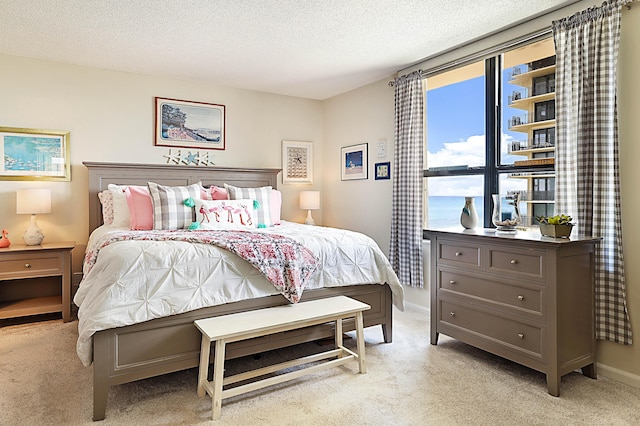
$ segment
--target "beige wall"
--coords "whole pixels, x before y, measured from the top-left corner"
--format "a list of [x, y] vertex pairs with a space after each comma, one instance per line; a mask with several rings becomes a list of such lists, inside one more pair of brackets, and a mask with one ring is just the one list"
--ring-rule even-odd
[[[71, 182], [0, 181], [0, 227], [9, 230], [13, 244], [22, 243], [22, 235], [29, 222], [29, 216], [15, 215], [15, 190], [23, 188], [44, 187], [52, 190], [52, 214], [38, 216], [38, 222], [46, 236], [45, 241], [76, 241], [73, 270], [79, 271], [88, 233], [87, 173], [82, 161], [146, 163], [165, 163], [169, 148], [154, 146], [154, 96], [222, 104], [226, 105], [226, 151], [214, 151], [216, 165], [281, 168], [281, 140], [300, 140], [314, 142], [314, 168], [317, 172], [313, 185], [279, 185], [283, 192], [283, 218], [303, 222], [306, 213], [298, 208], [298, 192], [303, 189], [321, 189], [322, 141], [322, 103], [318, 101], [208, 85], [89, 68], [4, 55], [0, 55], [0, 126], [45, 129], [70, 130]], [[314, 212], [314, 218], [321, 224], [323, 210]]]

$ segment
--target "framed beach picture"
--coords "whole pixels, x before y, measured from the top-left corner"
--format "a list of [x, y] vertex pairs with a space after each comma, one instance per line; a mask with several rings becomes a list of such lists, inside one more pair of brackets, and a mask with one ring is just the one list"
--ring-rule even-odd
[[225, 105], [171, 99], [155, 97], [156, 107], [155, 145], [188, 148], [225, 150]]
[[368, 179], [368, 146], [367, 142], [362, 144], [354, 145], [341, 148], [341, 176], [342, 180], [349, 180]]
[[0, 156], [3, 160], [0, 167], [0, 180], [39, 180], [70, 181], [69, 148], [69, 131], [0, 127]]

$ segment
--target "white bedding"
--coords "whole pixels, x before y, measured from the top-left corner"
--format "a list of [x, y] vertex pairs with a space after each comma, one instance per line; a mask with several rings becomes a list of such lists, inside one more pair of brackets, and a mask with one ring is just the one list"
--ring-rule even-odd
[[[102, 248], [96, 262], [88, 272], [85, 264], [84, 277], [73, 300], [78, 307], [79, 329], [77, 353], [84, 365], [89, 366], [92, 360], [92, 336], [96, 331], [128, 325], [206, 307], [279, 293], [263, 275], [246, 261], [228, 251], [212, 245], [190, 243], [178, 241], [121, 241]], [[285, 235], [301, 243], [315, 254], [321, 265], [318, 272], [306, 284], [306, 289], [362, 284], [387, 283], [393, 292], [394, 306], [404, 309], [403, 290], [385, 255], [371, 238], [363, 234], [341, 229], [303, 225], [283, 221], [281, 225], [255, 231]], [[87, 246], [88, 253], [100, 238], [107, 233], [122, 231], [121, 228], [102, 226], [93, 232]]]

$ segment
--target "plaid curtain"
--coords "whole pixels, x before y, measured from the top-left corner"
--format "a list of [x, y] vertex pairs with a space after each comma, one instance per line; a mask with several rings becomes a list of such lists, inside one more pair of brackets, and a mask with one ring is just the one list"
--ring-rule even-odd
[[596, 284], [596, 338], [627, 344], [633, 343], [627, 308], [622, 243], [616, 89], [616, 73], [620, 31], [621, 7], [630, 0], [603, 2], [602, 7], [593, 7], [562, 20], [554, 21], [552, 25], [556, 49], [556, 127], [557, 137], [556, 158], [556, 213], [567, 213], [576, 218], [578, 235], [591, 235], [602, 238], [595, 255]]
[[390, 252], [390, 262], [401, 283], [410, 286], [423, 288], [422, 216], [423, 166], [424, 92], [422, 86], [422, 77], [419, 71], [395, 79], [395, 150], [394, 154], [392, 214]]

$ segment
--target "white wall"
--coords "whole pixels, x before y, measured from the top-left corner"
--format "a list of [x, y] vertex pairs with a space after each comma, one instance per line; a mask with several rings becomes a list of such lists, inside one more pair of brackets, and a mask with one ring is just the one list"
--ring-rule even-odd
[[[88, 235], [88, 190], [87, 173], [82, 161], [145, 163], [165, 163], [169, 148], [154, 145], [154, 96], [222, 104], [226, 105], [226, 151], [214, 151], [216, 165], [281, 168], [281, 140], [310, 141], [314, 143], [314, 166], [316, 177], [313, 185], [279, 185], [283, 192], [283, 218], [303, 222], [306, 213], [298, 208], [298, 192], [303, 189], [322, 189], [321, 173], [323, 161], [322, 103], [318, 101], [202, 84], [195, 82], [163, 79], [127, 73], [115, 72], [4, 55], [0, 55], [0, 126], [70, 131], [71, 182], [0, 181], [0, 228], [9, 230], [13, 244], [22, 244], [22, 235], [29, 222], [29, 216], [15, 215], [15, 191], [22, 188], [45, 187], [52, 190], [52, 214], [38, 216], [38, 222], [45, 234], [45, 241], [76, 241], [73, 269], [79, 272]], [[323, 210], [313, 212], [315, 219], [322, 224]]]

